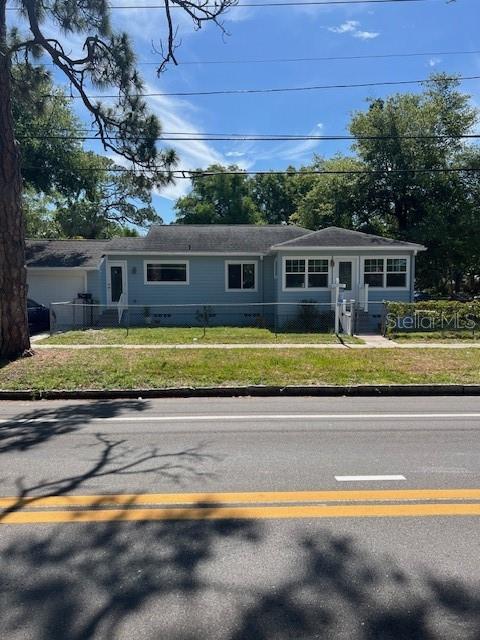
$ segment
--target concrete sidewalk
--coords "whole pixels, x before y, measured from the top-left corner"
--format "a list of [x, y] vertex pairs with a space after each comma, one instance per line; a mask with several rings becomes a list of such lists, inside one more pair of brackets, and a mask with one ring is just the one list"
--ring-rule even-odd
[[318, 350], [331, 349], [335, 350], [364, 349], [457, 349], [480, 348], [480, 343], [397, 343], [378, 336], [357, 336], [365, 340], [365, 344], [317, 343], [294, 343], [224, 344], [220, 343], [198, 344], [82, 344], [73, 345], [45, 344], [33, 343], [34, 350], [66, 350], [111, 349], [142, 350], [205, 350], [214, 349], [221, 350], [256, 349], [271, 349], [275, 350], [288, 349], [313, 349]]

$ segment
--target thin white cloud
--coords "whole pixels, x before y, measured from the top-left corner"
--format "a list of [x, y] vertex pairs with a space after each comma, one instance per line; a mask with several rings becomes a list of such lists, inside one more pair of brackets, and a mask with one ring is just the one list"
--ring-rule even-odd
[[[259, 160], [269, 162], [281, 159], [289, 162], [296, 161], [300, 161], [311, 158], [313, 152], [317, 149], [321, 142], [318, 140], [304, 140], [293, 144], [289, 142], [285, 142], [263, 151], [254, 152], [255, 160]], [[323, 123], [317, 123], [313, 129], [309, 133], [309, 135], [318, 136], [322, 134], [323, 130]]]
[[225, 157], [232, 157], [236, 158], [245, 156], [245, 152], [235, 151], [230, 151], [225, 153]]
[[[177, 151], [179, 158], [178, 167], [182, 169], [190, 169], [205, 168], [212, 164], [219, 164], [228, 165], [231, 157], [239, 158], [246, 154], [233, 150], [223, 154], [206, 141], [177, 140], [167, 143]], [[160, 121], [165, 132], [190, 132], [194, 134], [202, 134], [201, 128], [188, 118], [184, 116], [190, 105], [187, 101], [175, 99], [171, 97], [162, 95], [148, 98], [149, 109], [156, 114]], [[163, 189], [158, 195], [168, 199], [174, 200], [190, 191], [190, 181], [183, 179]], [[248, 168], [252, 164], [245, 160], [241, 160], [236, 163], [240, 168]], [[146, 92], [154, 92], [154, 88], [146, 84]]]
[[432, 57], [434, 58], [430, 58], [428, 62], [428, 66], [432, 68], [436, 66], [441, 63], [442, 60], [441, 59], [437, 57]]
[[338, 34], [348, 34], [358, 39], [365, 40], [370, 40], [376, 38], [381, 34], [379, 32], [375, 32], [363, 30], [359, 28], [361, 23], [356, 20], [348, 20], [337, 26], [328, 27], [328, 31]]
[[251, 19], [256, 11], [253, 7], [249, 7], [241, 6], [237, 5], [230, 8], [221, 16], [220, 22], [227, 23], [243, 22]]
[[328, 30], [334, 33], [339, 33], [339, 34], [356, 32], [357, 28], [361, 24], [357, 21], [353, 20], [348, 20], [340, 25], [333, 27], [329, 27]]
[[353, 33], [353, 37], [358, 38], [364, 40], [368, 40], [376, 38], [380, 35], [379, 32], [359, 31], [355, 31], [357, 32]]

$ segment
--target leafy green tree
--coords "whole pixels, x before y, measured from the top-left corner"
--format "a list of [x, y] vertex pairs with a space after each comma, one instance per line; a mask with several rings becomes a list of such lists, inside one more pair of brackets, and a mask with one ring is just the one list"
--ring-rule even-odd
[[[156, 142], [161, 132], [159, 120], [150, 113], [142, 96], [142, 81], [135, 67], [135, 58], [127, 34], [116, 32], [111, 28], [108, 3], [104, 0], [19, 0], [14, 6], [14, 29], [7, 29], [7, 0], [0, 0], [0, 298], [0, 357], [14, 358], [30, 348], [26, 308], [25, 225], [22, 204], [22, 183], [20, 147], [16, 142], [12, 109], [13, 88], [11, 71], [12, 63], [21, 58], [27, 67], [37, 63], [42, 55], [61, 72], [92, 118], [92, 123], [105, 149], [118, 154], [141, 170], [142, 176], [148, 175], [154, 185], [160, 188], [169, 180], [176, 159], [173, 151], [157, 149]], [[194, 5], [188, 0], [177, 0], [175, 6], [186, 11], [197, 27], [210, 20], [216, 21], [233, 0], [221, 0], [212, 6], [207, 4]], [[176, 62], [176, 26], [170, 10], [170, 0], [165, 0], [164, 12], [167, 35], [164, 58], [159, 71], [169, 62]], [[109, 104], [89, 98], [90, 88], [104, 89], [114, 87], [118, 98]], [[71, 53], [70, 40], [72, 36], [85, 38], [80, 54]], [[29, 82], [21, 77], [16, 80], [22, 83]]]
[[456, 159], [458, 166], [475, 169], [477, 172], [464, 172], [444, 173], [437, 177], [429, 193], [425, 208], [425, 215], [418, 225], [416, 232], [429, 250], [420, 256], [417, 265], [417, 279], [420, 287], [431, 289], [441, 294], [458, 293], [464, 290], [474, 293], [479, 293], [480, 255], [480, 150], [473, 147], [459, 154]]
[[[423, 286], [441, 291], [458, 290], [472, 260], [472, 240], [477, 237], [480, 220], [478, 210], [471, 206], [474, 179], [453, 171], [467, 161], [465, 154], [468, 148], [462, 136], [469, 134], [478, 120], [478, 112], [471, 103], [469, 96], [459, 91], [457, 81], [439, 75], [432, 77], [421, 94], [398, 94], [384, 100], [374, 100], [367, 111], [354, 114], [349, 130], [358, 138], [354, 146], [369, 173], [361, 176], [360, 184], [363, 200], [364, 221], [381, 222], [385, 233], [401, 239], [423, 243], [430, 249], [419, 257], [418, 266], [419, 283]], [[472, 162], [478, 153], [473, 151]]]
[[[177, 223], [186, 224], [256, 224], [264, 221], [250, 194], [248, 177], [235, 165], [224, 167], [220, 165], [212, 165], [205, 170], [206, 175], [197, 175], [192, 178], [192, 190], [188, 195], [181, 198], [175, 204]], [[216, 175], [207, 175], [211, 171]]]
[[301, 191], [301, 181], [297, 178], [298, 171], [293, 167], [289, 166], [286, 170], [286, 174], [258, 174], [249, 180], [249, 191], [252, 199], [263, 220], [270, 224], [276, 224], [287, 223], [296, 210]]
[[43, 193], [37, 191], [30, 186], [26, 186], [23, 191], [23, 206], [26, 224], [26, 238], [59, 238], [63, 237], [55, 218], [55, 210], [51, 198]]
[[74, 114], [69, 100], [61, 90], [55, 87], [49, 74], [43, 66], [34, 67], [26, 62], [12, 66], [12, 110], [16, 137], [21, 144], [21, 171], [24, 187], [31, 188], [46, 195], [58, 192], [65, 194], [76, 190], [76, 186], [83, 177], [79, 171], [83, 154], [81, 138], [82, 129], [80, 121]]
[[[298, 201], [295, 213], [290, 217], [290, 221], [307, 228], [315, 230], [330, 226], [337, 226], [352, 229], [368, 229], [364, 222], [363, 200], [357, 172], [365, 170], [365, 164], [353, 157], [336, 156], [330, 159], [317, 159], [312, 168], [325, 173], [314, 176], [309, 182], [309, 188], [305, 195]], [[371, 220], [368, 230], [378, 230]]]
[[55, 202], [55, 217], [60, 233], [66, 237], [103, 238], [111, 237], [123, 227], [130, 225], [143, 226], [163, 222], [152, 206], [152, 194], [150, 180], [146, 178], [142, 180], [118, 166], [111, 160], [90, 152], [84, 152], [82, 157], [83, 179], [79, 182], [75, 191], [71, 190], [66, 196], [58, 196]]
[[[429, 195], [434, 192], [434, 185], [441, 173], [430, 172], [454, 166], [458, 152], [464, 148], [464, 142], [458, 137], [470, 133], [478, 117], [477, 111], [470, 103], [469, 96], [458, 91], [459, 83], [441, 74], [432, 77], [421, 94], [396, 94], [384, 100], [378, 99], [371, 101], [368, 111], [355, 113], [350, 124], [350, 132], [357, 138], [354, 148], [368, 170], [376, 172], [362, 177], [362, 186], [368, 206], [368, 214], [385, 220], [390, 231], [406, 239], [414, 239], [417, 226], [425, 214]], [[423, 173], [414, 169], [427, 169]], [[421, 140], [415, 136], [425, 136]]]
[[17, 137], [22, 141], [22, 174], [24, 185], [24, 204], [28, 237], [34, 234], [43, 237], [70, 237], [103, 238], [118, 233], [123, 226], [131, 224], [141, 226], [161, 221], [152, 208], [151, 181], [143, 176], [136, 177], [130, 172], [125, 172], [111, 160], [83, 149], [81, 125], [64, 93], [55, 88], [50, 77], [42, 67], [28, 67], [24, 64], [15, 66], [13, 72], [28, 79], [23, 85], [19, 82], [14, 83], [13, 112]]

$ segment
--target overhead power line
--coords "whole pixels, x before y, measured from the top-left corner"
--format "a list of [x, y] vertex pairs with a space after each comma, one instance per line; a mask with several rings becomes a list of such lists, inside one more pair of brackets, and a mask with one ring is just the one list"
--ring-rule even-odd
[[[480, 139], [480, 134], [446, 135], [430, 135], [426, 134], [408, 135], [376, 135], [360, 136], [338, 135], [317, 135], [283, 134], [272, 135], [266, 134], [232, 134], [210, 133], [180, 132], [166, 132], [161, 136], [154, 138], [158, 141], [264, 141], [335, 141], [390, 140], [429, 140], [433, 141], [471, 139]], [[87, 140], [100, 141], [99, 135], [73, 135], [75, 136], [56, 134], [52, 135], [46, 134], [16, 136], [21, 140], [27, 139], [46, 140], [74, 140], [83, 141]], [[112, 136], [108, 139], [122, 140], [120, 136]], [[138, 139], [147, 139], [145, 136]]]
[[[170, 176], [176, 179], [189, 179], [199, 177], [208, 177], [222, 175], [242, 175], [246, 176], [261, 175], [385, 175], [398, 174], [421, 173], [425, 174], [432, 173], [480, 173], [480, 168], [462, 167], [420, 168], [398, 169], [358, 170], [304, 170], [290, 171], [284, 170], [232, 171], [234, 170], [217, 171], [182, 169], [177, 169], [169, 171], [161, 167], [153, 168], [149, 170], [140, 167], [136, 168], [131, 168], [116, 166], [108, 169], [109, 172], [130, 173], [144, 173], [151, 174], [154, 169], [157, 173]], [[83, 167], [75, 170], [86, 172], [102, 172], [106, 169], [98, 167]], [[30, 169], [39, 169], [42, 167], [30, 167]]]
[[[281, 58], [221, 60], [207, 60], [193, 61], [195, 60], [178, 61], [178, 66], [187, 65], [206, 65], [253, 64], [286, 63], [316, 62], [325, 61], [341, 61], [362, 60], [379, 59], [402, 58], [414, 57], [468, 55], [476, 55], [480, 54], [480, 50], [471, 50], [467, 51], [446, 51], [424, 52], [414, 52], [360, 55], [338, 56], [298, 57], [300, 58]], [[161, 61], [139, 61], [137, 65], [159, 65]]]
[[[369, 60], [374, 59], [408, 58], [413, 57], [442, 56], [479, 55], [480, 50], [470, 50], [458, 51], [437, 51], [393, 53], [364, 55], [336, 56], [303, 57], [295, 58], [276, 58], [254, 59], [212, 60], [177, 60], [177, 66], [188, 65], [226, 65], [284, 63], [292, 63], [334, 61]], [[161, 60], [140, 60], [135, 63], [139, 66], [148, 66], [146, 65], [158, 66], [161, 64]], [[42, 66], [55, 66], [54, 62], [42, 62]]]
[[[229, 10], [244, 7], [256, 8], [271, 7], [319, 6], [332, 5], [351, 5], [374, 4], [378, 5], [397, 4], [410, 4], [424, 2], [439, 2], [445, 0], [300, 0], [297, 2], [293, 1], [279, 2], [274, 1], [257, 3], [249, 2], [239, 3], [228, 7]], [[166, 4], [111, 4], [108, 9], [115, 10], [135, 10], [166, 9]], [[211, 4], [199, 5], [203, 9], [218, 9], [218, 5]], [[173, 4], [169, 5], [169, 10], [183, 9], [178, 5]], [[20, 11], [20, 7], [6, 7], [6, 11]], [[190, 5], [190, 10], [195, 10], [195, 5]]]
[[[303, 6], [345, 5], [378, 4], [407, 4], [432, 1], [430, 0], [300, 0], [296, 2], [294, 1], [279, 2], [275, 1], [254, 3], [256, 2], [246, 2], [233, 5], [228, 8], [245, 7], [280, 7]], [[130, 5], [126, 4], [124, 5], [111, 5], [110, 9], [152, 9], [165, 8], [165, 4]], [[218, 5], [212, 4], [204, 8], [218, 8]], [[171, 5], [170, 8], [182, 8], [177, 5]]]
[[[336, 84], [314, 85], [293, 87], [234, 89], [199, 91], [169, 92], [157, 92], [139, 93], [134, 95], [141, 97], [175, 97], [198, 96], [230, 95], [265, 94], [274, 93], [297, 92], [320, 90], [359, 88], [390, 86], [397, 86], [417, 84], [423, 84], [432, 80], [430, 77], [421, 79], [389, 81], [369, 82]], [[467, 81], [480, 79], [480, 75], [466, 76], [455, 75], [450, 77], [442, 77], [442, 81]], [[118, 94], [104, 94], [102, 95], [92, 95], [86, 96], [90, 99], [115, 99], [119, 97]], [[81, 99], [82, 96], [78, 95], [65, 96], [57, 94], [44, 94], [42, 98], [59, 98]]]

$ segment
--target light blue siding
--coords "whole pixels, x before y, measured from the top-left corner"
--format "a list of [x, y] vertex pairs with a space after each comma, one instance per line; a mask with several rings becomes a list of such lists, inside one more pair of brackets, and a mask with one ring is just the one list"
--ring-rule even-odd
[[105, 271], [104, 267], [97, 270], [87, 271], [87, 293], [90, 293], [92, 296], [92, 300], [94, 304], [104, 304], [105, 302], [106, 287], [105, 284]]
[[[109, 261], [123, 260], [127, 262], [128, 278], [128, 305], [151, 305], [200, 304], [216, 305], [237, 303], [241, 304], [265, 302], [265, 292], [264, 279], [270, 280], [269, 272], [274, 268], [268, 263], [274, 261], [266, 259], [265, 269], [263, 275], [261, 256], [191, 256], [119, 255], [109, 256]], [[159, 263], [167, 260], [180, 262], [188, 260], [189, 264], [189, 284], [144, 284], [144, 261]], [[225, 280], [225, 263], [230, 260], [250, 262], [254, 260], [257, 264], [257, 291], [226, 291]], [[271, 295], [271, 287], [267, 284], [268, 295]]]
[[[385, 300], [409, 301], [413, 299], [415, 257], [406, 252], [335, 251], [333, 257], [330, 252], [309, 250], [304, 254], [300, 252], [280, 252], [264, 256], [242, 256], [214, 255], [210, 256], [142, 255], [127, 255], [121, 254], [109, 256], [101, 263], [99, 270], [88, 272], [88, 290], [98, 304], [106, 304], [106, 277], [109, 261], [123, 261], [127, 264], [128, 304], [137, 308], [139, 318], [144, 317], [146, 307], [152, 313], [163, 313], [158, 307], [163, 306], [164, 318], [161, 322], [174, 324], [179, 312], [173, 310], [173, 305], [200, 305], [188, 311], [193, 318], [201, 306], [222, 307], [216, 308], [213, 323], [221, 324], [250, 323], [255, 322], [254, 315], [259, 314], [270, 323], [274, 321], [272, 308], [262, 307], [245, 308], [250, 305], [275, 302], [291, 304], [278, 309], [276, 322], [280, 325], [289, 319], [292, 313], [298, 313], [298, 304], [304, 301], [315, 302], [323, 306], [318, 309], [326, 314], [330, 313], [331, 289], [317, 290], [301, 289], [283, 292], [283, 258], [317, 257], [326, 259], [330, 262], [332, 258], [343, 256], [368, 257], [409, 255], [410, 277], [409, 288], [402, 290], [369, 288], [369, 315], [377, 321], [382, 308], [381, 302]], [[144, 284], [144, 261], [157, 262], [168, 261], [189, 261], [189, 284]], [[227, 261], [257, 262], [257, 291], [226, 291], [225, 270]], [[333, 269], [329, 267], [329, 284], [333, 283]], [[357, 274], [358, 282], [362, 282], [359, 259]], [[275, 260], [278, 267], [274, 278]], [[166, 308], [172, 306], [171, 312]]]

